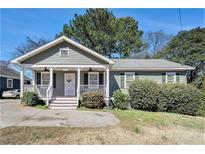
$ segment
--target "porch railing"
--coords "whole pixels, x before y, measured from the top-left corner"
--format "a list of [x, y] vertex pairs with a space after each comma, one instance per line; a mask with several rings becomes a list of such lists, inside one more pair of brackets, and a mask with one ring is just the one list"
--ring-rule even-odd
[[105, 97], [106, 93], [106, 86], [104, 85], [80, 85], [80, 94], [84, 93], [85, 92], [99, 92], [102, 93]]
[[[48, 94], [49, 95], [49, 99], [52, 92], [52, 87], [49, 88], [49, 85], [24, 85], [24, 92], [36, 92], [39, 96], [40, 97], [47, 98]], [[84, 93], [85, 92], [99, 92], [103, 94], [105, 97], [106, 93], [106, 86], [104, 85], [80, 85], [80, 94]]]
[[24, 85], [24, 92], [36, 92], [39, 96], [40, 97], [46, 98], [47, 97], [47, 93], [48, 85], [34, 85], [36, 86], [32, 85]]
[[40, 97], [46, 98], [47, 96], [47, 90], [49, 85], [36, 85], [37, 92]]

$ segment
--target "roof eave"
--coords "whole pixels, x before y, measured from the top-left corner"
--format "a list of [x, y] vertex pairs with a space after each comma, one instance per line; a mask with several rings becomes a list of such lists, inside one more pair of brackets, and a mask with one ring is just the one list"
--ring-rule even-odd
[[131, 71], [185, 71], [192, 70], [196, 69], [193, 67], [189, 67], [191, 68], [112, 68], [111, 71], [113, 71], [126, 70]]

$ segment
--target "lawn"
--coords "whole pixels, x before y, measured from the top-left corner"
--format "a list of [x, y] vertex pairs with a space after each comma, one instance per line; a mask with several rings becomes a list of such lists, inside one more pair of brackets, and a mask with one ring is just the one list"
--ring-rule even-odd
[[204, 125], [205, 119], [201, 117], [197, 117], [175, 114], [171, 113], [149, 112], [134, 110], [102, 110], [105, 112], [112, 112], [116, 117], [120, 119], [120, 122], [117, 126], [100, 128], [80, 128], [58, 127], [14, 127], [4, 128], [0, 130], [0, 144], [205, 144], [204, 137]]

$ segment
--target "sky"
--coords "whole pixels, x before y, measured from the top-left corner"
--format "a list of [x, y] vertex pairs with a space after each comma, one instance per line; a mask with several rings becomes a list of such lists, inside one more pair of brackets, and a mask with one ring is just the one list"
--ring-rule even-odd
[[[0, 60], [8, 60], [13, 58], [11, 53], [21, 44], [25, 42], [25, 37], [29, 36], [34, 39], [42, 38], [47, 39], [53, 39], [55, 35], [61, 31], [64, 24], [70, 22], [68, 21], [74, 18], [74, 14], [81, 14], [85, 13], [85, 9], [0, 9], [0, 22], [1, 20], [0, 29], [1, 36], [0, 39]], [[178, 9], [108, 9], [117, 17], [123, 17], [130, 16], [139, 22], [139, 29], [145, 32], [162, 30], [167, 33], [175, 35], [181, 30]], [[183, 29], [188, 30], [199, 26], [201, 27], [205, 27], [205, 13], [204, 9], [181, 9]]]

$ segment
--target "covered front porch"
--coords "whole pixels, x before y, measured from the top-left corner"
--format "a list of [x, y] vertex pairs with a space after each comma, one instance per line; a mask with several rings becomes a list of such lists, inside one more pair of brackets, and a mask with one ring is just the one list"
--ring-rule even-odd
[[[51, 102], [57, 98], [61, 97], [62, 98], [69, 97], [73, 98], [74, 96], [79, 104], [80, 97], [82, 93], [87, 92], [97, 91], [103, 94], [107, 105], [109, 105], [109, 66], [97, 65], [72, 66], [70, 65], [46, 65], [46, 66], [43, 65], [39, 66], [33, 66], [30, 68], [32, 71], [32, 85], [25, 85], [22, 81], [21, 84], [21, 96], [23, 96], [23, 92], [34, 91], [38, 93], [39, 97], [45, 99], [48, 106], [49, 106]], [[21, 73], [21, 82], [23, 79], [24, 69], [22, 69]]]

